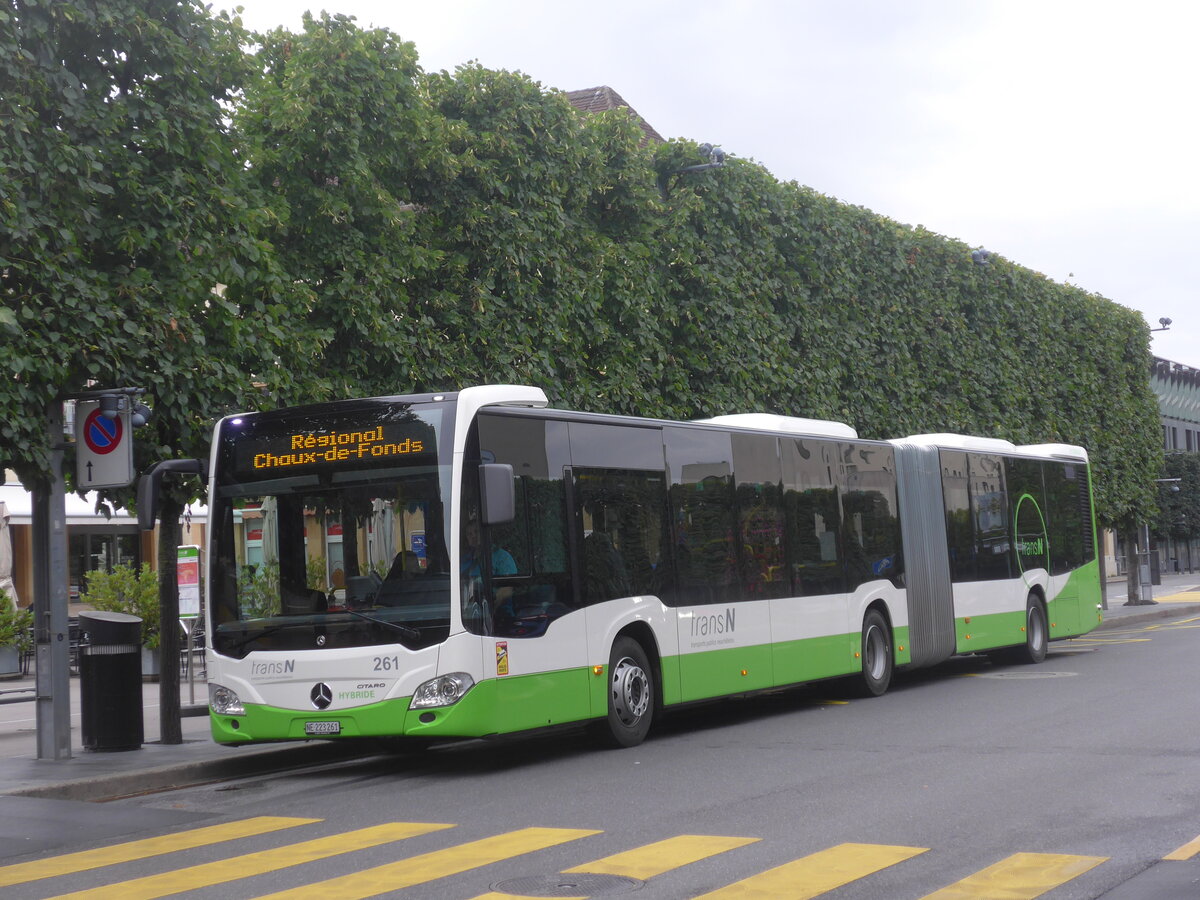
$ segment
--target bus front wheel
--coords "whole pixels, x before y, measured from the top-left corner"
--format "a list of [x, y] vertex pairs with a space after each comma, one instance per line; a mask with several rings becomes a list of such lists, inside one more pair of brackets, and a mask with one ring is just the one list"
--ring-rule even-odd
[[653, 672], [645, 651], [638, 642], [628, 637], [619, 637], [612, 647], [607, 675], [607, 730], [605, 736], [609, 744], [616, 747], [632, 747], [641, 743], [647, 735], [655, 713], [656, 691]]
[[891, 633], [885, 618], [878, 610], [872, 609], [867, 612], [863, 622], [861, 655], [862, 661], [861, 686], [864, 696], [881, 696], [888, 690], [893, 672], [893, 659]]

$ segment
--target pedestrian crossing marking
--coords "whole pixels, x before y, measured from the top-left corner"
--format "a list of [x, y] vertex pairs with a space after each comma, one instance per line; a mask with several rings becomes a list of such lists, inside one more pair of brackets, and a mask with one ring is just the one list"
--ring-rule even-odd
[[956, 883], [926, 896], [923, 900], [1032, 900], [1048, 891], [1077, 877], [1105, 861], [1106, 857], [1078, 856], [1059, 854], [1029, 853], [1017, 853]]
[[1190, 860], [1200, 852], [1200, 837], [1197, 837], [1164, 857], [1164, 860]]
[[162, 874], [137, 878], [103, 887], [61, 895], [51, 900], [148, 900], [255, 876], [436, 831], [453, 828], [453, 825], [432, 823], [388, 823], [258, 852], [169, 871]]
[[[391, 822], [186, 867], [60, 895], [51, 900], [149, 900], [230, 883], [245, 884], [248, 879], [351, 853], [379, 848], [404, 839], [456, 828], [446, 823]], [[268, 894], [258, 900], [337, 897], [341, 900], [362, 900], [409, 888], [602, 833], [598, 830], [529, 827], [459, 844], [360, 871]], [[844, 842], [706, 893], [699, 900], [810, 900], [927, 852], [929, 848]], [[324, 820], [264, 816], [211, 826], [0, 868], [0, 885], [12, 885], [83, 872], [316, 823]], [[922, 898], [926, 900], [1033, 900], [1099, 866], [1107, 857], [1041, 853], [1016, 853]], [[570, 874], [611, 875], [644, 881], [762, 840], [753, 836], [677, 835], [563, 870], [563, 890], [571, 890]], [[1200, 855], [1199, 836], [1163, 858], [1186, 861]], [[530, 900], [494, 890], [477, 896], [473, 900]]]
[[681, 835], [617, 854], [583, 865], [563, 870], [566, 873], [618, 875], [644, 880], [709, 857], [756, 842], [758, 838], [688, 835]]
[[776, 867], [704, 895], [697, 900], [807, 900], [829, 891], [926, 852], [929, 848], [852, 843], [844, 843]]
[[0, 867], [0, 888], [61, 875], [71, 874], [121, 863], [136, 861], [198, 847], [262, 834], [302, 825], [320, 823], [322, 819], [262, 816], [219, 825], [207, 826], [155, 837], [23, 863]]
[[264, 896], [258, 900], [298, 900], [305, 898], [320, 900], [336, 897], [340, 900], [358, 900], [425, 883], [518, 856], [601, 833], [594, 830], [531, 827], [486, 838], [335, 878]]

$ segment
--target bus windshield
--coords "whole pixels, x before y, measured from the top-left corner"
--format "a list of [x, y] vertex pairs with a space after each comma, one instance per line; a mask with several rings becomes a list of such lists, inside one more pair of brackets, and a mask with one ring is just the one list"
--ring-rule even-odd
[[453, 421], [449, 404], [369, 401], [225, 419], [221, 425], [213, 485], [212, 641], [215, 651], [241, 659], [254, 650], [292, 650], [398, 644], [415, 649], [443, 641], [449, 632], [451, 582], [446, 536], [451, 439], [444, 424]]

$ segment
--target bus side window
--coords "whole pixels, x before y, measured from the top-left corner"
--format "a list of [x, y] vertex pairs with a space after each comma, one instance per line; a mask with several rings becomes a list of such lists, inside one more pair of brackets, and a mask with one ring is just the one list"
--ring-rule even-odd
[[1044, 462], [1044, 468], [1048, 508], [1047, 513], [1052, 575], [1067, 574], [1095, 557], [1093, 544], [1086, 467], [1078, 463]]
[[966, 452], [942, 449], [940, 453], [940, 459], [951, 581], [956, 582], [977, 581], [977, 572], [971, 516], [967, 457]]
[[995, 455], [969, 453], [968, 458], [971, 508], [975, 537], [975, 549], [979, 580], [1002, 580], [1011, 577], [1011, 541], [1009, 520], [1010, 512], [1002, 459]]
[[734, 434], [732, 438], [734, 465], [736, 476], [736, 501], [740, 538], [742, 595], [747, 599], [771, 599], [785, 596], [789, 589], [789, 575], [785, 565], [784, 514], [782, 491], [782, 473], [778, 438], [765, 435]]
[[676, 568], [675, 603], [684, 606], [735, 601], [741, 598], [737, 546], [737, 524], [734, 513], [732, 479], [732, 448], [730, 434], [684, 427], [666, 427], [664, 432], [668, 469], [671, 482], [670, 495]]
[[842, 498], [844, 545], [846, 550], [848, 585], [850, 589], [872, 580], [887, 579], [897, 582], [902, 574], [903, 564], [897, 503], [894, 457], [890, 447], [843, 442], [841, 449], [843, 460], [842, 470], [845, 488]]
[[782, 442], [784, 508], [788, 566], [791, 573], [792, 591], [795, 596], [812, 596], [839, 593], [845, 590], [839, 495], [835, 477], [839, 464], [837, 443], [810, 439], [787, 439]]
[[661, 596], [668, 567], [664, 565], [665, 540], [665, 479], [662, 472], [576, 468], [574, 483], [575, 498], [581, 533], [581, 562], [584, 603], [591, 604], [627, 596], [646, 595]]

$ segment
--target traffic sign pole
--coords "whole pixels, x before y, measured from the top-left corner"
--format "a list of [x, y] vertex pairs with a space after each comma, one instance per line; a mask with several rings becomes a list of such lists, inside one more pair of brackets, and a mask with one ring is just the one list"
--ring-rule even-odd
[[69, 667], [69, 636], [67, 584], [68, 571], [61, 403], [54, 402], [49, 405], [46, 421], [52, 445], [50, 461], [51, 482], [33, 486], [32, 529], [36, 671], [36, 718], [38, 759], [62, 760], [71, 758]]

